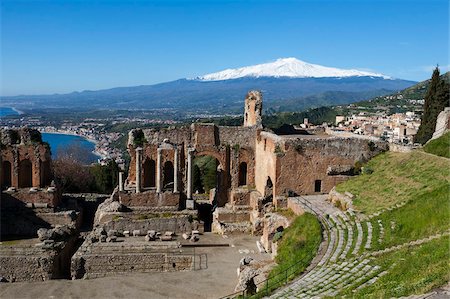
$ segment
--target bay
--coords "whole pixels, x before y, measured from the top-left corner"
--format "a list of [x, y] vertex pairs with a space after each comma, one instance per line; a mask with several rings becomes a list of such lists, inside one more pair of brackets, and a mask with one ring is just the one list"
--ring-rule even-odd
[[64, 134], [56, 133], [42, 133], [42, 140], [50, 144], [51, 152], [53, 159], [57, 159], [58, 155], [62, 155], [66, 154], [70, 155], [72, 154], [76, 157], [78, 161], [85, 164], [89, 164], [97, 161], [99, 157], [92, 152], [95, 150], [95, 144], [80, 136]]
[[19, 114], [18, 111], [17, 111], [10, 107], [0, 107], [0, 117], [11, 115], [17, 115]]

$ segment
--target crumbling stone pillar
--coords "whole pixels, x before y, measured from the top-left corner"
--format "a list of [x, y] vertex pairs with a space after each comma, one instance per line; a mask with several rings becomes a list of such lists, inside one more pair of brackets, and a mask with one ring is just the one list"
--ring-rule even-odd
[[192, 173], [193, 155], [194, 149], [188, 149], [187, 170], [187, 195], [186, 208], [191, 209], [195, 208], [194, 207], [194, 201], [192, 198]]
[[140, 193], [141, 189], [141, 181], [142, 157], [142, 149], [143, 148], [139, 147], [137, 148], [136, 149], [136, 193]]
[[123, 176], [124, 172], [123, 174], [123, 171], [119, 171], [119, 191], [124, 191]]
[[157, 159], [156, 176], [156, 188], [158, 193], [162, 191], [161, 180], [161, 168], [162, 150], [163, 149], [159, 148], [157, 150]]
[[174, 148], [174, 187], [173, 192], [176, 193], [178, 192], [178, 148], [176, 145]]

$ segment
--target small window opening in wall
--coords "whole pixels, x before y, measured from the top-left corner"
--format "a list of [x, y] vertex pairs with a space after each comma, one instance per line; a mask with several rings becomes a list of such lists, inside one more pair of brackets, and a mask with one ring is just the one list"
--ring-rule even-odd
[[174, 263], [172, 263], [172, 267], [175, 268], [176, 266], [176, 264]]
[[313, 191], [317, 192], [321, 192], [321, 187], [322, 181], [320, 180], [315, 180], [315, 190]]
[[266, 151], [267, 143], [267, 139], [264, 139], [264, 151]]

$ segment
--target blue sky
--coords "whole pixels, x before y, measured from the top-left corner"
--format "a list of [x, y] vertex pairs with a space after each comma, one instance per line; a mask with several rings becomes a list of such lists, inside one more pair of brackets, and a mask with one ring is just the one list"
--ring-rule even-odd
[[430, 77], [432, 69], [438, 62], [446, 72], [449, 62], [449, 0], [347, 1], [113, 1], [15, 1], [1, 0], [1, 95], [58, 93], [158, 83], [186, 77], [192, 77], [225, 69], [267, 62], [282, 57], [294, 57], [312, 63], [341, 68], [355, 68], [375, 71], [399, 78], [419, 81]]

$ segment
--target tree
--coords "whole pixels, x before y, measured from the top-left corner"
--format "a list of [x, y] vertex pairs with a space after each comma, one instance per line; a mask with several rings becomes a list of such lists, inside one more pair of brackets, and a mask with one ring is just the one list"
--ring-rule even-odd
[[415, 137], [415, 142], [419, 143], [424, 144], [431, 138], [435, 130], [437, 117], [440, 112], [446, 107], [449, 106], [449, 91], [450, 85], [444, 79], [440, 77], [440, 72], [438, 67], [436, 67], [432, 75], [425, 98], [424, 109], [422, 117], [421, 124], [417, 133]]
[[102, 193], [111, 193], [118, 183], [118, 176], [119, 168], [117, 164], [114, 160], [110, 160], [107, 165], [101, 166], [103, 165], [97, 164], [91, 166], [91, 174], [93, 175], [95, 184], [95, 191]]

